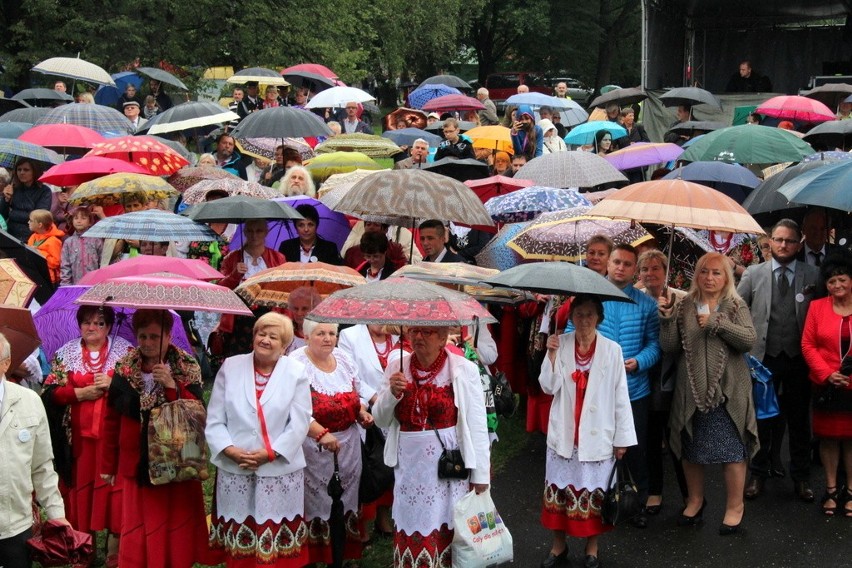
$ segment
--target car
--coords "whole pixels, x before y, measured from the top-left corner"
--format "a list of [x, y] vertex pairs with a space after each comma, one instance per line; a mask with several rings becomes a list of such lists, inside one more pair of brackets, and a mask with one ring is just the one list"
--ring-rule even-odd
[[568, 96], [583, 107], [587, 107], [591, 100], [594, 91], [579, 80], [569, 77], [552, 77], [548, 80], [554, 91], [558, 83], [565, 82], [568, 88]]
[[553, 95], [553, 90], [544, 74], [536, 72], [516, 71], [514, 72], [506, 72], [494, 73], [487, 75], [485, 85], [489, 92], [489, 98], [495, 102], [499, 111], [503, 111], [505, 107], [505, 100], [516, 93], [519, 85], [523, 84], [528, 86], [531, 92], [538, 92], [550, 95]]

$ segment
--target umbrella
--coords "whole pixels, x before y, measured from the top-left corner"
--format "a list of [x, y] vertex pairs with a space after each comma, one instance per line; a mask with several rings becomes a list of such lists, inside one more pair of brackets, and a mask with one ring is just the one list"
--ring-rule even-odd
[[424, 105], [433, 99], [452, 94], [461, 95], [461, 92], [456, 88], [441, 84], [432, 84], [419, 88], [409, 93], [408, 97], [409, 105], [416, 109], [422, 109]]
[[12, 258], [0, 258], [0, 304], [19, 307], [26, 307], [36, 289], [36, 283], [30, 279]]
[[[466, 121], [459, 121], [458, 124], [461, 133], [464, 133], [476, 127], [478, 125], [474, 122]], [[435, 131], [439, 132], [443, 130], [444, 121], [439, 120], [432, 123], [426, 126], [425, 129], [427, 131]]]
[[401, 119], [405, 121], [408, 126], [419, 129], [423, 129], [427, 124], [427, 118], [426, 113], [420, 110], [404, 107], [400, 107], [395, 110], [387, 114], [383, 119], [383, 131], [397, 130], [397, 122]]
[[[39, 336], [42, 340], [42, 347], [48, 360], [51, 360], [55, 352], [67, 342], [80, 337], [80, 327], [76, 320], [76, 314], [80, 306], [74, 301], [91, 287], [90, 286], [76, 285], [74, 286], [62, 286], [47, 300], [33, 317]], [[111, 334], [125, 339], [136, 345], [136, 336], [132, 326], [132, 315], [136, 309], [121, 307], [117, 309], [116, 320]], [[172, 313], [173, 320], [172, 341], [175, 345], [191, 353], [192, 348], [180, 318], [177, 313]], [[142, 256], [137, 258], [153, 258], [161, 260], [167, 257], [150, 257]]]
[[26, 158], [50, 164], [59, 164], [64, 160], [56, 152], [42, 147], [38, 145], [16, 139], [0, 139], [0, 166], [7, 167], [13, 167], [19, 158]]
[[320, 262], [307, 263], [295, 262], [288, 262], [276, 267], [264, 270], [243, 281], [234, 291], [248, 304], [274, 308], [286, 308], [292, 291], [300, 287], [309, 286], [325, 297], [334, 292], [355, 286], [366, 284], [366, 279], [355, 270], [347, 266], [335, 266]]
[[98, 284], [110, 279], [128, 276], [139, 276], [161, 272], [168, 272], [200, 280], [217, 280], [225, 276], [206, 262], [199, 259], [190, 259], [182, 258], [141, 255], [136, 257], [124, 259], [114, 264], [89, 272], [80, 280], [79, 285], [89, 286]]
[[844, 99], [852, 94], [852, 84], [842, 83], [828, 83], [801, 93], [802, 96], [809, 97], [831, 106], [835, 106]]
[[289, 137], [281, 138], [275, 138], [265, 137], [263, 138], [240, 138], [235, 140], [238, 149], [242, 154], [271, 160], [275, 160], [275, 151], [278, 146], [283, 146], [292, 148], [298, 151], [302, 160], [308, 160], [314, 157], [315, 153], [312, 147], [306, 142], [304, 138], [293, 138]]
[[795, 208], [796, 206], [790, 203], [787, 198], [777, 191], [783, 185], [801, 175], [816, 168], [821, 168], [837, 162], [836, 160], [819, 160], [808, 162], [804, 162], [787, 168], [760, 183], [741, 204], [752, 215]]
[[585, 216], [591, 206], [582, 206], [543, 214], [529, 224], [527, 228], [507, 243], [510, 248], [518, 252], [524, 259], [555, 260], [575, 262], [585, 257], [587, 240], [596, 235], [606, 235], [616, 244], [627, 244], [636, 245], [650, 237], [649, 233], [640, 225], [626, 221], [619, 221], [606, 218]]
[[574, 101], [570, 99], [554, 97], [535, 92], [530, 92], [513, 95], [506, 100], [506, 104], [515, 105], [525, 104], [537, 108], [544, 106], [548, 106], [555, 110], [559, 110], [562, 124], [570, 127], [576, 125], [586, 122], [589, 118], [589, 114], [578, 104]]
[[79, 159], [67, 161], [49, 168], [38, 180], [42, 182], [58, 186], [75, 186], [111, 174], [128, 173], [148, 175], [148, 170], [133, 163], [117, 159], [92, 156]]
[[73, 124], [86, 127], [108, 136], [120, 136], [125, 135], [132, 130], [132, 125], [126, 117], [114, 108], [96, 104], [72, 103], [51, 109], [36, 121], [36, 125], [47, 124]]
[[[275, 198], [273, 202], [286, 205], [294, 209], [298, 206], [304, 204], [311, 205], [317, 209], [320, 222], [316, 232], [321, 238], [335, 243], [339, 249], [345, 242], [351, 231], [351, 226], [346, 216], [341, 213], [332, 210], [316, 199], [304, 196]], [[277, 250], [284, 240], [298, 237], [298, 233], [293, 222], [282, 220], [269, 223], [270, 229], [265, 242], [267, 247]], [[238, 227], [231, 241], [231, 249], [233, 250], [242, 246], [242, 227]]]
[[425, 262], [420, 264], [403, 266], [394, 273], [394, 277], [404, 277], [431, 282], [464, 286], [477, 286], [482, 287], [481, 281], [497, 274], [499, 270], [477, 266], [460, 262], [447, 263]]
[[672, 143], [653, 143], [637, 142], [607, 155], [603, 158], [620, 171], [676, 160], [685, 151], [679, 146]]
[[5, 112], [0, 118], [0, 122], [20, 122], [30, 124], [34, 124], [41, 118], [51, 111], [51, 109], [39, 107], [28, 107], [24, 108], [18, 108]]
[[761, 180], [748, 169], [736, 164], [728, 164], [724, 162], [694, 162], [678, 168], [665, 175], [663, 179], [682, 179], [688, 181], [732, 184], [752, 189], [760, 185]]
[[541, 186], [563, 188], [588, 188], [609, 183], [627, 181], [627, 178], [603, 158], [590, 152], [558, 152], [535, 158], [527, 163], [513, 177], [517, 179], [528, 179]]
[[332, 190], [340, 186], [345, 185], [348, 187], [367, 176], [383, 170], [359, 170], [361, 169], [348, 172], [334, 174], [327, 178], [323, 183], [318, 193], [320, 197], [328, 193]]
[[366, 177], [355, 184], [337, 206], [338, 211], [360, 217], [367, 215], [396, 217], [404, 222], [399, 224], [411, 225], [418, 219], [439, 219], [474, 225], [493, 225], [490, 217], [482, 204], [468, 187], [450, 178], [418, 169], [406, 169], [380, 172]]
[[55, 288], [50, 279], [46, 258], [34, 248], [27, 245], [5, 231], [0, 230], [0, 258], [7, 259], [13, 259], [21, 270], [36, 286], [33, 296], [40, 304], [44, 304], [50, 297]]
[[68, 200], [75, 205], [86, 203], [99, 203], [108, 197], [118, 201], [123, 194], [133, 193], [143, 193], [148, 200], [156, 200], [176, 196], [177, 192], [170, 184], [163, 179], [152, 175], [129, 173], [117, 173], [108, 175], [80, 184]]
[[486, 178], [475, 180], [469, 180], [464, 182], [465, 185], [472, 189], [483, 203], [494, 197], [514, 192], [522, 188], [533, 186], [533, 182], [529, 180], [517, 179], [497, 175]]
[[835, 119], [834, 113], [822, 103], [814, 99], [801, 96], [785, 96], [772, 97], [756, 108], [756, 113], [776, 118], [809, 123], [831, 121]]
[[[20, 110], [33, 107], [24, 101], [15, 100], [10, 98], [0, 97], [0, 115], [3, 115], [14, 110]], [[0, 123], [1, 122], [6, 120], [4, 116], [0, 116]], [[425, 122], [425, 114], [424, 116], [424, 124]]]
[[212, 102], [190, 101], [175, 106], [156, 116], [156, 123], [148, 128], [149, 134], [159, 134], [223, 124], [241, 118], [236, 113]]
[[305, 106], [310, 109], [319, 108], [334, 108], [343, 107], [350, 102], [362, 103], [375, 100], [375, 97], [364, 91], [355, 87], [337, 86], [325, 90], [314, 96]]
[[483, 281], [496, 287], [510, 287], [537, 293], [566, 295], [591, 294], [598, 296], [601, 300], [631, 302], [633, 301], [613, 284], [597, 273], [584, 267], [569, 263], [559, 262], [545, 262], [520, 265], [501, 272], [497, 275]]
[[513, 155], [514, 148], [511, 136], [511, 132], [509, 128], [501, 126], [480, 126], [466, 131], [466, 136], [472, 140], [474, 148], [484, 148], [496, 151], [503, 151]]
[[424, 164], [420, 169], [445, 176], [461, 182], [467, 181], [473, 179], [480, 179], [488, 177], [490, 173], [488, 165], [478, 160], [469, 158], [463, 159], [457, 159], [450, 157]]
[[148, 135], [147, 137], [152, 139], [168, 147], [185, 159], [189, 161], [192, 156], [188, 149], [180, 142], [175, 140], [171, 140], [155, 135]]
[[684, 106], [693, 106], [703, 104], [709, 105], [717, 109], [721, 110], [721, 105], [717, 98], [708, 91], [697, 87], [681, 87], [671, 89], [659, 97], [665, 107]]
[[690, 146], [679, 158], [685, 161], [722, 161], [732, 163], [747, 163], [770, 164], [788, 161], [797, 162], [814, 152], [811, 146], [785, 130], [759, 125], [740, 125], [717, 130], [704, 135]]
[[56, 520], [49, 520], [43, 523], [39, 532], [27, 540], [27, 545], [30, 551], [31, 561], [38, 562], [41, 566], [80, 565], [88, 565], [92, 559], [95, 548], [92, 535], [84, 532], [75, 530], [69, 525]]
[[328, 483], [327, 489], [328, 495], [332, 498], [329, 520], [329, 534], [332, 557], [331, 568], [343, 568], [343, 563], [346, 544], [346, 526], [344, 510], [344, 506], [342, 498], [344, 493], [339, 467], [337, 452], [333, 454], [334, 469]]
[[187, 167], [182, 168], [170, 176], [167, 180], [178, 191], [183, 192], [202, 181], [215, 180], [240, 180], [239, 177], [216, 166], [204, 165], [203, 166]]
[[472, 89], [471, 85], [458, 77], [453, 75], [442, 74], [430, 77], [424, 80], [418, 87], [418, 89], [428, 85], [440, 84], [459, 89]]
[[0, 138], [16, 139], [22, 134], [34, 126], [30, 123], [16, 122], [0, 122]]
[[315, 153], [320, 154], [342, 151], [357, 151], [371, 158], [388, 158], [403, 151], [395, 143], [387, 138], [368, 134], [355, 133], [353, 134], [341, 134], [328, 139], [315, 147]]
[[594, 143], [597, 132], [601, 130], [606, 130], [610, 132], [613, 139], [621, 138], [627, 136], [627, 131], [619, 124], [609, 121], [604, 120], [602, 121], [594, 121], [581, 124], [572, 128], [570, 132], [565, 136], [564, 140], [567, 144], [578, 145], [586, 145]]
[[420, 107], [425, 111], [440, 111], [444, 110], [467, 111], [475, 111], [484, 110], [484, 105], [477, 99], [463, 95], [450, 94], [431, 99]]
[[241, 70], [230, 77], [225, 82], [233, 84], [245, 84], [249, 82], [254, 82], [263, 83], [267, 85], [286, 86], [291, 84], [283, 78], [281, 74], [271, 69], [260, 67], [252, 67]]
[[100, 156], [121, 159], [135, 163], [149, 170], [152, 174], [160, 176], [172, 174], [190, 163], [185, 158], [168, 146], [149, 136], [126, 136], [118, 138], [114, 138], [102, 143], [96, 144], [86, 156]]
[[31, 69], [44, 74], [71, 78], [77, 80], [104, 85], [116, 86], [110, 75], [102, 68], [94, 64], [78, 58], [59, 57], [55, 57], [42, 61]]
[[831, 146], [846, 148], [852, 136], [852, 120], [836, 120], [822, 123], [809, 130], [804, 139], [809, 142], [824, 142]]
[[852, 161], [844, 160], [803, 173], [776, 190], [791, 202], [804, 205], [812, 205], [830, 208], [848, 212], [852, 210], [852, 200], [848, 189], [852, 183]]
[[348, 152], [343, 152], [339, 151], [319, 155], [304, 164], [316, 182], [321, 182], [333, 174], [350, 172], [358, 169], [377, 170], [383, 169], [382, 166], [363, 153], [354, 151]]
[[725, 128], [729, 125], [721, 122], [703, 121], [686, 121], [678, 123], [668, 130], [670, 132], [692, 134], [696, 132], [710, 132], [724, 128]]
[[619, 88], [611, 90], [599, 96], [590, 102], [589, 108], [599, 107], [603, 108], [610, 103], [615, 103], [624, 106], [640, 102], [646, 99], [648, 95], [641, 86], [630, 88]]
[[110, 106], [115, 106], [118, 102], [121, 96], [125, 92], [127, 84], [132, 84], [138, 90], [141, 88], [143, 81], [142, 77], [131, 71], [122, 72], [111, 74], [111, 77], [115, 83], [115, 86], [109, 86], [103, 85], [99, 87], [94, 96], [96, 104]]
[[426, 131], [418, 128], [406, 128], [395, 130], [386, 130], [380, 135], [384, 138], [389, 139], [399, 146], [412, 146], [417, 139], [422, 139], [426, 141], [430, 147], [437, 147], [440, 143], [442, 139], [441, 137]]
[[23, 90], [11, 97], [12, 100], [23, 101], [33, 104], [35, 106], [40, 106], [39, 103], [45, 103], [46, 106], [50, 106], [55, 103], [69, 103], [74, 101], [74, 98], [66, 93], [54, 89], [42, 88], [32, 88]]
[[134, 69], [134, 71], [157, 81], [174, 86], [183, 91], [190, 91], [190, 89], [179, 79], [172, 74], [160, 68], [144, 67], [138, 67]]
[[307, 110], [279, 106], [254, 112], [244, 118], [231, 133], [236, 138], [271, 138], [328, 136], [333, 133], [318, 116]]
[[147, 275], [116, 278], [97, 284], [81, 295], [75, 302], [82, 305], [129, 307], [137, 309], [167, 309], [191, 311], [202, 311], [252, 316], [251, 312], [233, 291], [222, 286], [166, 272]]
[[[183, 193], [183, 202], [189, 205], [201, 204], [205, 202], [208, 193], [215, 190], [224, 191], [230, 196], [249, 198], [268, 204], [268, 201], [281, 196], [280, 192], [274, 188], [263, 186], [256, 182], [250, 182], [238, 178], [234, 179], [203, 180], [197, 183]], [[234, 222], [238, 217], [221, 219], [222, 222]], [[267, 213], [274, 213], [272, 210]]]
[[816, 152], [802, 159], [801, 162], [805, 163], [813, 161], [834, 160], [845, 160], [852, 159], [852, 153], [848, 152], [834, 151], [825, 151], [821, 152]]
[[493, 220], [500, 223], [515, 223], [532, 220], [543, 212], [565, 209], [582, 206], [588, 206], [592, 204], [575, 190], [536, 186], [531, 186], [508, 194], [491, 198], [485, 204], [486, 209]]
[[285, 80], [297, 87], [302, 87], [307, 86], [312, 91], [316, 92], [336, 86], [342, 83], [335, 78], [329, 78], [320, 73], [316, 73], [304, 70], [296, 71], [289, 71], [285, 68], [281, 73]]
[[478, 266], [502, 270], [506, 270], [523, 262], [523, 258], [515, 251], [507, 247], [507, 242], [528, 226], [528, 222], [522, 223], [513, 223], [505, 224], [498, 232], [475, 257]]
[[[272, 197], [266, 198], [259, 198], [238, 193], [228, 197], [208, 202], [193, 200], [196, 205], [185, 212], [186, 216], [198, 222], [243, 222], [254, 219], [303, 219], [302, 215], [292, 207], [286, 203], [278, 201], [271, 201]], [[207, 184], [215, 184], [216, 181], [201, 182]], [[252, 183], [239, 180], [244, 184]]]
[[331, 80], [339, 79], [336, 73], [327, 67], [321, 64], [311, 63], [302, 63], [286, 68], [281, 71], [281, 75], [289, 75], [287, 74], [297, 75], [300, 73], [308, 73], [315, 75]]
[[408, 278], [391, 277], [385, 280], [335, 292], [315, 307], [307, 316], [311, 320], [326, 323], [355, 323], [418, 326], [447, 326], [470, 325], [477, 321], [492, 323], [496, 321], [476, 300], [466, 294], [427, 282], [412, 280]]
[[91, 129], [73, 124], [46, 124], [32, 127], [18, 139], [48, 148], [65, 150], [72, 149], [90, 149], [95, 144], [105, 141], [104, 137], [99, 133]]
[[87, 231], [86, 237], [126, 239], [134, 239], [158, 242], [165, 242], [172, 241], [177, 242], [200, 241], [204, 242], [216, 240], [217, 235], [209, 227], [195, 222], [183, 216], [156, 209], [152, 209], [124, 214], [103, 219]]

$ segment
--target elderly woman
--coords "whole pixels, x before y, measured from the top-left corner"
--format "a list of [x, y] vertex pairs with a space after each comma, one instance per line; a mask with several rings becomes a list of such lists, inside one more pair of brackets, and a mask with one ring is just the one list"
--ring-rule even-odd
[[12, 182], [4, 186], [0, 203], [0, 214], [7, 222], [8, 232], [26, 244], [32, 232], [29, 226], [30, 213], [36, 209], [50, 210], [52, 203], [52, 194], [50, 189], [45, 185], [37, 181], [43, 172], [37, 167], [37, 162], [24, 158], [17, 161]]
[[621, 349], [618, 344], [600, 335], [596, 329], [604, 317], [603, 304], [596, 296], [578, 295], [572, 302], [569, 316], [575, 331], [559, 336], [549, 336], [547, 343], [548, 356], [543, 362], [539, 380], [543, 392], [554, 396], [548, 423], [545, 486], [541, 519], [543, 525], [553, 531], [553, 539], [549, 555], [541, 564], [542, 568], [550, 568], [567, 563], [568, 553], [566, 535], [586, 538], [584, 567], [598, 567], [598, 536], [613, 527], [603, 525], [600, 510], [608, 478], [616, 459], [621, 459], [629, 446], [637, 444]]
[[724, 518], [718, 533], [724, 536], [738, 533], [744, 510], [743, 498], [746, 472], [746, 461], [757, 449], [757, 428], [752, 397], [752, 386], [749, 369], [743, 355], [751, 349], [756, 337], [748, 307], [736, 292], [731, 265], [723, 254], [707, 253], [698, 260], [693, 281], [688, 296], [673, 307], [660, 300], [661, 337], [660, 341], [663, 352], [678, 355], [677, 373], [670, 414], [670, 448], [682, 461], [688, 489], [687, 504], [678, 520], [679, 526], [694, 526], [702, 521], [706, 501], [704, 497], [704, 465], [722, 463], [727, 494]]
[[305, 541], [307, 530], [304, 517], [304, 469], [306, 465], [303, 446], [311, 416], [311, 396], [304, 365], [282, 354], [294, 336], [290, 319], [276, 313], [267, 313], [259, 318], [254, 327], [252, 353], [231, 357], [225, 361], [217, 376], [210, 400], [206, 434], [214, 465], [218, 468], [210, 541], [212, 547], [225, 550], [228, 554], [227, 566], [260, 565], [278, 567], [302, 567], [309, 561]]
[[298, 349], [307, 345], [303, 328], [303, 324], [308, 313], [322, 301], [322, 297], [314, 286], [302, 286], [292, 291], [288, 298], [287, 314], [292, 320], [294, 327], [294, 336], [293, 340], [287, 348], [285, 354], [289, 354]]
[[100, 471], [102, 478], [110, 484], [119, 483], [122, 488], [121, 546], [119, 552], [119, 565], [123, 568], [190, 568], [194, 563], [215, 564], [221, 560], [208, 550], [208, 534], [201, 483], [193, 480], [154, 486], [150, 482], [148, 471], [147, 432], [152, 410], [178, 398], [202, 400], [201, 368], [192, 356], [171, 344], [172, 317], [166, 310], [136, 310], [131, 323], [139, 346], [116, 363], [114, 376], [109, 388], [109, 401], [103, 430], [104, 446]]
[[309, 379], [313, 412], [307, 437], [303, 444], [307, 467], [305, 471], [305, 514], [308, 524], [308, 548], [310, 562], [331, 563], [332, 554], [328, 522], [330, 518], [332, 501], [327, 490], [334, 468], [333, 453], [337, 455], [344, 492], [342, 498], [347, 530], [344, 557], [348, 559], [361, 558], [361, 541], [358, 532], [358, 487], [362, 468], [360, 438], [356, 423], [369, 428], [373, 423], [373, 418], [367, 411], [366, 403], [375, 400], [375, 391], [359, 378], [356, 364], [344, 353], [335, 347], [337, 342], [337, 325], [317, 323], [306, 319], [302, 325], [308, 345], [293, 352], [289, 357], [303, 364]]
[[[132, 350], [132, 345], [121, 337], [109, 338], [115, 319], [115, 313], [111, 307], [81, 306], [77, 311], [76, 317], [81, 337], [68, 342], [57, 350], [51, 363], [50, 373], [46, 379], [43, 399], [51, 417], [53, 429], [56, 465], [66, 485], [65, 497], [67, 519], [80, 531], [91, 532], [107, 529], [111, 535], [117, 535], [121, 528], [121, 488], [107, 484], [99, 475], [101, 465], [104, 420], [107, 397], [117, 361]], [[108, 566], [117, 566], [118, 541], [114, 538], [109, 541]]]
[[[384, 453], [385, 463], [396, 470], [392, 515], [395, 522], [394, 545], [394, 567], [407, 566], [412, 557], [425, 566], [448, 567], [452, 563], [450, 546], [454, 535], [453, 509], [456, 502], [473, 488], [478, 494], [488, 489], [490, 478], [490, 451], [484, 402], [478, 368], [475, 364], [447, 351], [448, 328], [415, 326], [405, 330], [413, 351], [402, 356], [401, 368], [395, 362], [385, 370], [384, 386], [374, 406], [374, 413], [378, 426], [389, 429]], [[460, 450], [470, 477], [464, 479], [446, 479], [438, 477], [438, 463], [443, 447]]]
[[280, 185], [280, 181], [285, 174], [287, 170], [295, 166], [301, 166], [302, 162], [301, 154], [294, 148], [283, 145], [278, 145], [274, 152], [274, 160], [261, 174], [259, 182], [261, 185], [278, 188]]
[[295, 165], [288, 169], [281, 180], [279, 188], [280, 192], [286, 197], [302, 195], [312, 197], [316, 197], [316, 188], [312, 177], [310, 173], [305, 167], [299, 165]]
[[[850, 350], [852, 346], [852, 258], [847, 250], [830, 254], [820, 266], [821, 274], [829, 295], [824, 298], [813, 300], [808, 310], [802, 337], [802, 353], [810, 369], [810, 378], [814, 386], [813, 409], [813, 434], [820, 440], [819, 450], [826, 477], [826, 490], [821, 500], [823, 512], [827, 516], [840, 515], [852, 518], [852, 397], [850, 379], [852, 372]], [[847, 478], [839, 482], [836, 475], [841, 455]]]

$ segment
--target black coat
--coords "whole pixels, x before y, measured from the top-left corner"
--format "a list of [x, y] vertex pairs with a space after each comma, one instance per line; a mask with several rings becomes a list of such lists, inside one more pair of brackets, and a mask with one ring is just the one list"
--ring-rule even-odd
[[[318, 237], [315, 243], [312, 256], [316, 257], [317, 261], [339, 266], [344, 264], [336, 244], [332, 242]], [[279, 247], [279, 251], [284, 255], [287, 262], [300, 262], [301, 252], [300, 239], [298, 237], [282, 241]]]

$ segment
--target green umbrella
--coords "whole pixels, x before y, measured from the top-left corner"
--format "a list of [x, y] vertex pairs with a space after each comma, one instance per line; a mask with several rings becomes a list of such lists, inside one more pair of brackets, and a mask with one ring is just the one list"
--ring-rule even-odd
[[403, 151], [400, 147], [390, 139], [368, 134], [355, 133], [353, 134], [343, 134], [332, 137], [315, 147], [315, 152], [318, 154], [330, 153], [340, 151], [353, 151], [362, 153], [371, 158], [388, 158]]
[[781, 129], [757, 125], [741, 125], [721, 129], [704, 135], [692, 145], [680, 156], [680, 160], [693, 162], [702, 161], [719, 161], [746, 164], [772, 164], [784, 162], [797, 162], [815, 152], [811, 146], [794, 135]]
[[339, 151], [327, 154], [321, 154], [306, 163], [306, 167], [316, 182], [321, 182], [333, 174], [350, 172], [357, 169], [374, 170], [379, 170], [383, 167], [363, 153], [354, 151], [348, 152]]

